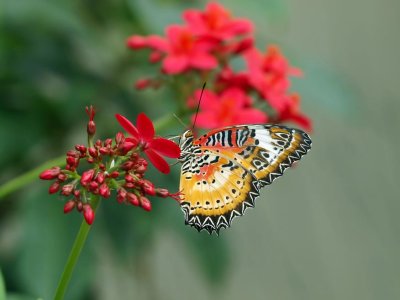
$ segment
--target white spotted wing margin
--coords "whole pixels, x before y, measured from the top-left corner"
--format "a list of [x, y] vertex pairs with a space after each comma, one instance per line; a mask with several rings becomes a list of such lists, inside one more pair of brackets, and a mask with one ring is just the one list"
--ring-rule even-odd
[[[305, 132], [279, 125], [243, 125], [214, 130], [194, 141], [191, 131], [186, 131], [181, 140], [182, 155], [180, 159], [182, 163], [181, 188], [185, 180], [185, 174], [194, 174], [193, 170], [200, 165], [221, 166], [227, 172], [230, 180], [229, 185], [235, 187], [232, 183], [232, 178], [240, 178], [248, 185], [240, 201], [235, 204], [236, 206], [230, 209], [214, 209], [212, 216], [205, 210], [198, 212], [195, 208], [195, 203], [200, 204], [200, 209], [205, 209], [203, 198], [208, 199], [218, 197], [219, 192], [210, 182], [203, 180], [204, 185], [201, 185], [201, 193], [192, 193], [190, 187], [196, 188], [195, 184], [201, 184], [190, 177], [192, 181], [186, 188], [186, 196], [180, 203], [185, 216], [185, 224], [195, 227], [199, 232], [205, 229], [210, 235], [214, 232], [218, 235], [221, 228], [228, 228], [236, 217], [243, 215], [248, 208], [253, 208], [261, 188], [272, 183], [277, 178], [283, 175], [284, 171], [305, 155], [311, 148], [311, 139]], [[229, 193], [231, 189], [221, 188], [222, 193]], [[215, 179], [217, 174], [212, 174], [211, 179]]]

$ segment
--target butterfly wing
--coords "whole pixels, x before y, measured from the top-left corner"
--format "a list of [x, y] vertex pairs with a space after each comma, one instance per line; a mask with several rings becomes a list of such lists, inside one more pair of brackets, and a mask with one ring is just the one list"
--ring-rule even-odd
[[230, 226], [233, 219], [244, 214], [245, 210], [249, 207], [254, 207], [255, 201], [259, 194], [260, 188], [271, 183], [277, 178], [283, 174], [284, 170], [302, 157], [311, 147], [311, 140], [307, 134], [300, 130], [278, 125], [243, 125], [214, 130], [202, 136], [193, 142], [192, 153], [184, 163], [182, 168], [180, 189], [185, 197], [181, 202], [181, 207], [185, 214], [185, 222], [199, 230], [204, 229], [211, 233]]

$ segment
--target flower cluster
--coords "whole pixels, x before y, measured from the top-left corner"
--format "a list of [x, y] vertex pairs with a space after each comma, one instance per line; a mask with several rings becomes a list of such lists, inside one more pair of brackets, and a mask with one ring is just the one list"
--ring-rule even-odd
[[[296, 123], [306, 129], [311, 130], [311, 120], [300, 111], [300, 97], [296, 94], [290, 92], [290, 77], [303, 75], [300, 70], [289, 65], [288, 61], [277, 46], [271, 45], [263, 52], [254, 47], [254, 26], [250, 20], [233, 17], [221, 4], [210, 2], [204, 11], [190, 9], [183, 13], [184, 24], [167, 26], [165, 37], [154, 35], [146, 36], [134, 35], [128, 38], [127, 43], [128, 47], [134, 50], [146, 48], [150, 50], [149, 62], [160, 66], [160, 73], [156, 76], [140, 79], [135, 83], [138, 89], [150, 87], [157, 88], [164, 83], [166, 75], [177, 79], [184, 78], [185, 86], [181, 91], [183, 98], [183, 108], [193, 112], [195, 107], [194, 102], [198, 101], [199, 92], [197, 88], [206, 80], [208, 89], [204, 91], [201, 107], [197, 117], [197, 127], [212, 128], [243, 123], [258, 123], [273, 122], [277, 123], [287, 121]], [[246, 68], [237, 70], [233, 66], [238, 59], [243, 61]]]
[[156, 188], [153, 183], [144, 177], [149, 163], [141, 154], [145, 153], [152, 164], [163, 173], [169, 173], [169, 166], [161, 155], [177, 159], [180, 155], [180, 149], [176, 144], [169, 140], [160, 137], [156, 138], [153, 123], [145, 114], [139, 114], [136, 128], [127, 118], [117, 114], [117, 119], [121, 124], [133, 137], [126, 137], [120, 132], [116, 134], [114, 140], [110, 139], [93, 141], [96, 128], [94, 120], [95, 111], [91, 106], [87, 111], [89, 118], [87, 129], [89, 140], [89, 146], [76, 145], [74, 149], [67, 152], [65, 168], [53, 167], [40, 173], [40, 179], [54, 181], [49, 188], [49, 194], [59, 193], [69, 199], [64, 206], [64, 213], [68, 213], [74, 209], [82, 213], [86, 221], [89, 225], [93, 223], [95, 215], [92, 205], [94, 197], [110, 198], [112, 191], [116, 191], [116, 200], [120, 203], [130, 204], [141, 207], [147, 211], [151, 211], [151, 203], [147, 196], [171, 197], [179, 201], [179, 194], [171, 194], [168, 190], [161, 188]]

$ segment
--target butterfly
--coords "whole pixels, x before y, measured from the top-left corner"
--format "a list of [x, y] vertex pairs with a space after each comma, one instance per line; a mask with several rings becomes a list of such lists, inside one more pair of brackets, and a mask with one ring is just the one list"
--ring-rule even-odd
[[280, 125], [239, 125], [213, 130], [195, 139], [192, 130], [185, 131], [180, 140], [181, 156], [178, 160], [182, 163], [180, 181], [180, 190], [183, 196], [180, 202], [181, 208], [185, 216], [185, 224], [195, 227], [198, 231], [205, 230], [211, 234], [215, 232], [219, 234], [220, 229], [230, 227], [233, 219], [244, 214], [247, 208], [253, 208], [262, 187], [269, 185], [277, 178], [281, 176], [286, 169], [291, 166], [310, 150], [312, 142], [308, 134], [300, 130]]

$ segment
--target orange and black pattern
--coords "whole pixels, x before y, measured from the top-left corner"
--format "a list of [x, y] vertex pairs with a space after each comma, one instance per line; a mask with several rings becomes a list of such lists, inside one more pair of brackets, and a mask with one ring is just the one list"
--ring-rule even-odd
[[185, 223], [194, 227], [199, 231], [206, 229], [210, 234], [215, 231], [218, 235], [221, 228], [228, 228], [235, 217], [243, 215], [246, 209], [255, 205], [255, 200], [259, 195], [259, 191], [263, 186], [271, 184], [275, 179], [282, 175], [285, 169], [289, 167], [309, 151], [311, 147], [311, 139], [305, 132], [279, 125], [243, 125], [213, 130], [195, 140], [192, 131], [188, 130], [183, 135], [180, 142], [181, 152], [180, 160], [182, 164], [180, 187], [183, 197], [180, 204], [185, 216]]

